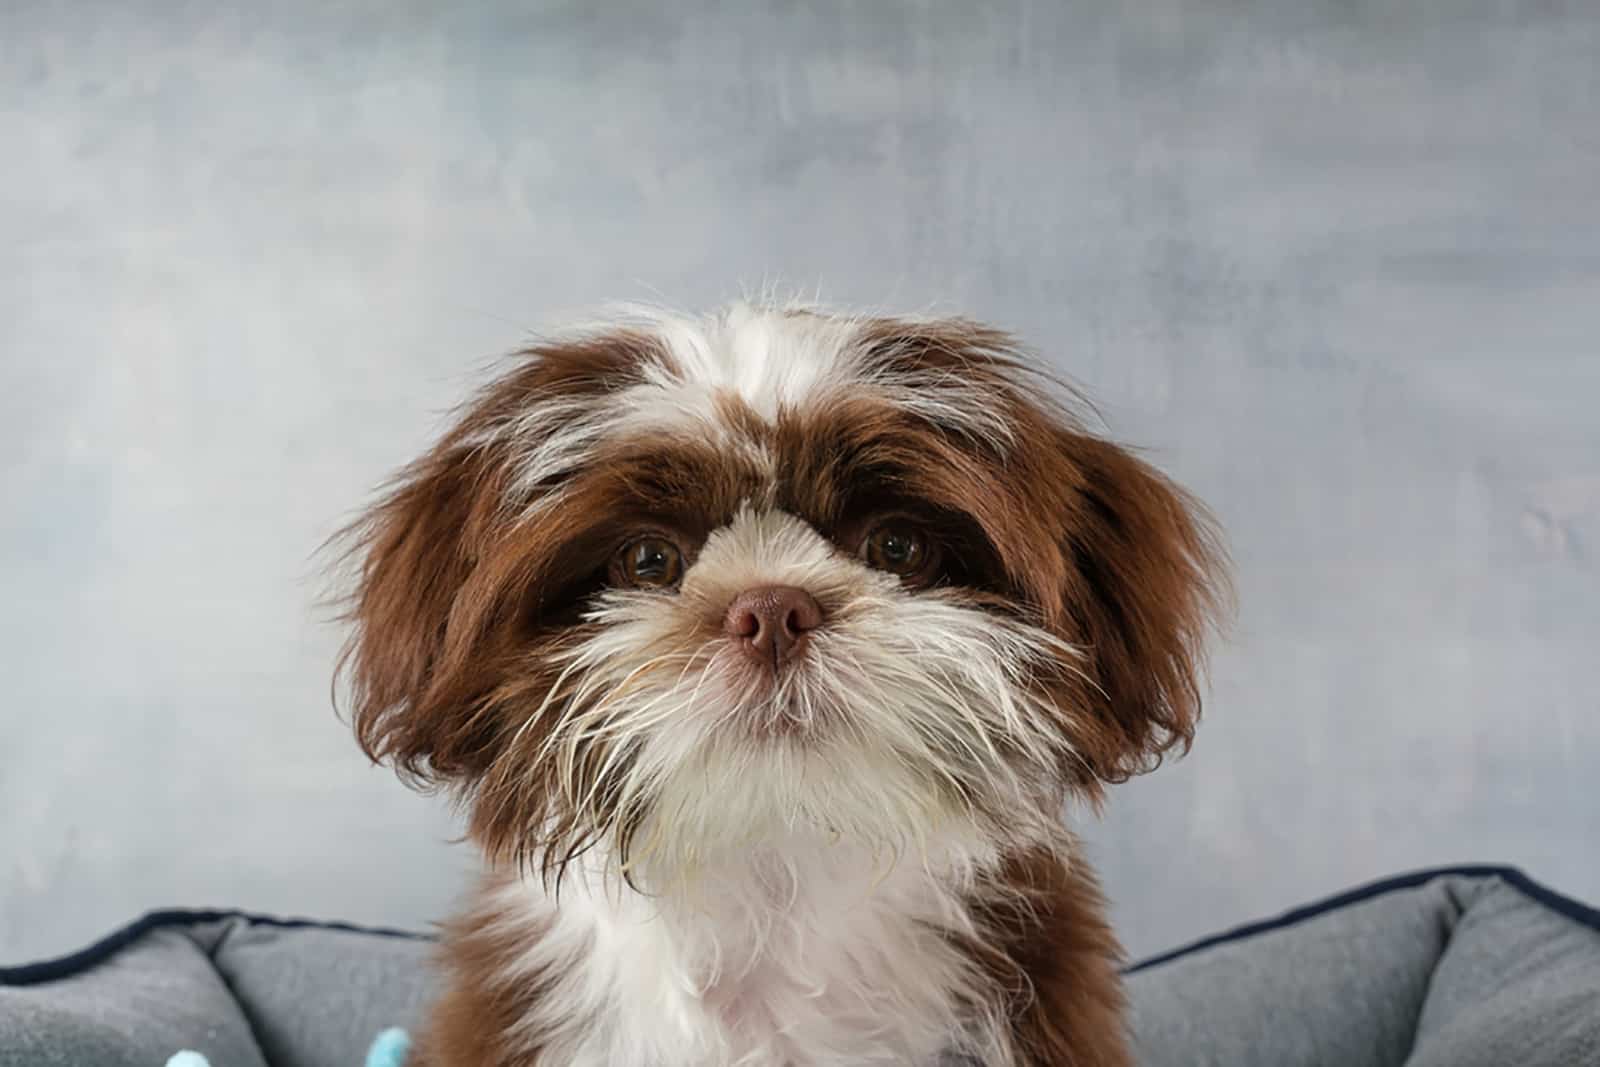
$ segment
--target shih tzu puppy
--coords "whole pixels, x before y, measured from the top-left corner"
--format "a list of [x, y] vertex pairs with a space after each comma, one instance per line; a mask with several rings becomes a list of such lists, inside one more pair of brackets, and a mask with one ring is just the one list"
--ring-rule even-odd
[[1188, 745], [1199, 709], [1199, 663], [1224, 581], [1210, 525], [1193, 501], [1145, 462], [1087, 432], [1005, 334], [969, 321], [873, 318], [741, 305], [703, 320], [648, 313], [532, 346], [466, 407], [453, 428], [351, 529], [353, 634], [344, 662], [354, 726], [368, 755], [457, 796], [488, 869], [474, 902], [443, 937], [448, 986], [418, 1044], [426, 1067], [838, 1067], [965, 1062], [997, 1067], [1129, 1064], [1115, 942], [1096, 881], [1063, 823], [1065, 809]]

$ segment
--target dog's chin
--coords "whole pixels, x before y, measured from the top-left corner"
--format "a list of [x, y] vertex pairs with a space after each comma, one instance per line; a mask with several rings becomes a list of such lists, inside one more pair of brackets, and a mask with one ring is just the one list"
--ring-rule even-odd
[[640, 757], [661, 769], [622, 863], [631, 881], [655, 892], [694, 891], [759, 857], [848, 852], [868, 857], [871, 868], [885, 872], [901, 862], [936, 863], [953, 854], [970, 856], [994, 846], [1003, 837], [1026, 835], [1028, 825], [1047, 826], [1048, 816], [1027, 817], [1020, 797], [1013, 799], [1009, 826], [996, 819], [988, 806], [973, 803], [982, 783], [955, 779], [948, 768], [921, 766], [894, 754], [890, 744], [875, 739], [840, 712], [802, 714], [790, 705], [744, 703], [731, 708], [723, 727], [691, 746], [684, 737], [663, 736], [652, 739]]

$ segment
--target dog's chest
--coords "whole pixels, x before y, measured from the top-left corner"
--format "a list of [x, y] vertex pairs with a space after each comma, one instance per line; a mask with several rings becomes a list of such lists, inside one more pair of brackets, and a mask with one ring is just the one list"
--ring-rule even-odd
[[647, 898], [625, 890], [563, 892], [546, 942], [556, 952], [586, 946], [551, 992], [581, 1014], [606, 1021], [571, 1037], [570, 1060], [579, 1065], [626, 1062], [665, 1067], [735, 1064], [756, 1067], [859, 1067], [880, 1064], [933, 1064], [971, 1023], [971, 1005], [982, 998], [975, 969], [949, 936], [968, 925], [963, 899], [947, 881], [918, 866], [900, 865], [886, 874], [850, 857], [830, 855], [801, 862], [772, 856], [722, 876], [689, 903]]
[[926, 1063], [949, 1042], [971, 971], [965, 958], [953, 951], [947, 934], [959, 905], [929, 878], [902, 877], [878, 883], [836, 874], [834, 878], [802, 877], [795, 886], [768, 886], [769, 897], [756, 909], [709, 914], [684, 943], [699, 945], [681, 964], [692, 977], [708, 1019], [721, 1029], [730, 1046], [757, 1062], [804, 1064], [875, 1062]]

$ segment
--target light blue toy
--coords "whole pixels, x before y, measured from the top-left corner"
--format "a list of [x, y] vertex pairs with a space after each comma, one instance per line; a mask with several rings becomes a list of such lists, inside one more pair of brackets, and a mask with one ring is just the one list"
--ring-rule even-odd
[[399, 1028], [391, 1028], [383, 1031], [376, 1037], [366, 1057], [365, 1067], [402, 1067], [412, 1045], [407, 1031]]
[[[410, 1038], [405, 1030], [398, 1028], [390, 1028], [379, 1033], [373, 1042], [366, 1056], [364, 1067], [402, 1067], [410, 1049]], [[167, 1062], [166, 1067], [211, 1067], [205, 1056], [195, 1051], [184, 1050], [176, 1053]]]

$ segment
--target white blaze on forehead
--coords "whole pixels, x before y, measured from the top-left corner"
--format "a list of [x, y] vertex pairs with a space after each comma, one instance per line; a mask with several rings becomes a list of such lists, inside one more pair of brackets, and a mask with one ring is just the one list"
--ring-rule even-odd
[[610, 325], [648, 334], [660, 342], [663, 357], [637, 366], [634, 378], [605, 393], [580, 397], [552, 397], [500, 423], [486, 437], [508, 440], [517, 458], [516, 494], [524, 498], [583, 465], [603, 442], [625, 436], [678, 431], [691, 433], [713, 444], [748, 452], [770, 467], [773, 458], [724, 420], [718, 399], [736, 398], [764, 420], [839, 396], [867, 393], [955, 432], [1002, 447], [1011, 441], [1012, 429], [991, 388], [955, 374], [916, 374], [899, 370], [862, 335], [868, 319], [738, 303], [714, 315], [696, 318], [650, 309], [627, 309]]
[[659, 323], [659, 333], [677, 365], [677, 381], [662, 383], [663, 387], [707, 397], [720, 393], [735, 394], [758, 414], [771, 421], [782, 408], [798, 408], [829, 384], [837, 385], [855, 378], [861, 356], [858, 343], [859, 323], [853, 319], [736, 305], [716, 316], [696, 324], [682, 319], [665, 319]]
[[[849, 392], [867, 392], [952, 430], [1000, 444], [1010, 441], [1012, 430], [991, 389], [955, 373], [908, 373], [892, 367], [893, 346], [870, 345], [863, 333], [874, 320], [796, 309], [760, 307], [739, 303], [716, 315], [697, 320], [658, 312], [645, 320], [671, 356], [672, 365], [654, 369], [648, 385], [626, 391], [621, 398], [638, 405], [640, 415], [671, 412], [709, 422], [714, 421], [717, 395], [735, 395], [757, 414], [771, 422], [781, 413]], [[918, 322], [906, 320], [907, 334], [916, 334]]]

